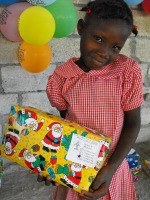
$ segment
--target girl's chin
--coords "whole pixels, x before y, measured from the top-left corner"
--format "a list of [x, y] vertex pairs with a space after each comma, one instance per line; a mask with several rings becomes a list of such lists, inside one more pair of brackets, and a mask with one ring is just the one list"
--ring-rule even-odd
[[104, 63], [93, 59], [93, 62], [94, 66], [100, 67], [104, 65]]
[[101, 63], [99, 62], [95, 64], [95, 63], [92, 64], [90, 68], [92, 70], [98, 70], [104, 67], [105, 66], [107, 65], [105, 63]]
[[92, 68], [91, 66], [91, 69], [97, 70], [107, 65], [109, 63], [105, 62], [97, 61], [96, 59], [92, 59], [90, 65], [91, 63]]

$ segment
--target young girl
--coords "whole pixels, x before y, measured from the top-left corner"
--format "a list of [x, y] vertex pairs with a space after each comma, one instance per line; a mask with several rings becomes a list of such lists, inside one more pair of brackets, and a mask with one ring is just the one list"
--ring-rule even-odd
[[[112, 137], [112, 143], [107, 165], [100, 170], [96, 178], [90, 188], [89, 192], [84, 191], [80, 194], [70, 189], [65, 190], [62, 185], [57, 188], [58, 194], [57, 199], [75, 200], [86, 199], [90, 200], [94, 199], [107, 200], [136, 200], [135, 190], [128, 164], [125, 158], [135, 141], [137, 137], [140, 127], [140, 107], [143, 102], [141, 71], [137, 62], [130, 58], [119, 53], [128, 38], [132, 32], [136, 32], [133, 25], [133, 17], [131, 11], [123, 0], [97, 0], [91, 2], [82, 10], [86, 10], [86, 15], [84, 19], [80, 19], [77, 26], [78, 32], [81, 38], [80, 47], [81, 54], [79, 58], [71, 58], [65, 63], [58, 67], [49, 78], [46, 91], [51, 105], [57, 108], [60, 112], [61, 116], [69, 120], [74, 121], [84, 126], [103, 132]], [[62, 197], [67, 190], [65, 199]]]

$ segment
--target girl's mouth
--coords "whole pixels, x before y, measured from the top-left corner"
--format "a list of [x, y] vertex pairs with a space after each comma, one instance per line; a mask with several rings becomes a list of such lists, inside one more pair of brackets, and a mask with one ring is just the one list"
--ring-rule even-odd
[[103, 65], [107, 62], [105, 61], [99, 61], [93, 58], [92, 57], [92, 61], [94, 65], [95, 66], [100, 67], [105, 66]]

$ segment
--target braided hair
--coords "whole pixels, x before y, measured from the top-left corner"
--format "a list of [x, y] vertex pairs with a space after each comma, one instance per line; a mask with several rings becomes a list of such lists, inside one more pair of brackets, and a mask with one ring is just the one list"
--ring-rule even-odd
[[119, 19], [124, 21], [129, 26], [129, 30], [136, 36], [138, 34], [137, 27], [133, 25], [133, 16], [131, 11], [127, 4], [123, 1], [125, 0], [97, 0], [89, 2], [86, 6], [81, 9], [81, 11], [86, 11], [85, 20], [86, 23], [90, 22], [91, 17], [94, 17], [92, 16], [102, 19]]

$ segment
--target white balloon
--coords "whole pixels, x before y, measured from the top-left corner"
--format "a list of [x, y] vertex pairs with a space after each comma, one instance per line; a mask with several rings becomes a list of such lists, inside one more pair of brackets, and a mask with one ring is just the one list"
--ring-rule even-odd
[[47, 6], [55, 2], [57, 0], [26, 0], [33, 5], [42, 6]]

